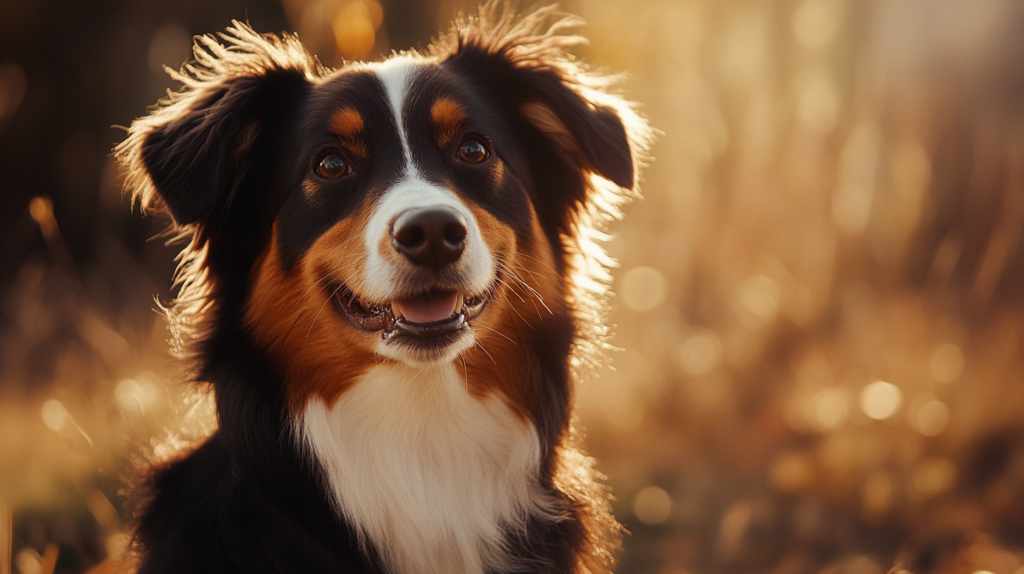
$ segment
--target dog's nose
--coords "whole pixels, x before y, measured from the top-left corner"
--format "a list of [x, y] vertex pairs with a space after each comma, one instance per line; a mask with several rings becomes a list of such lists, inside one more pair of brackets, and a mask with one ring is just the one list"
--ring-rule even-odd
[[414, 264], [424, 266], [436, 271], [459, 258], [465, 249], [467, 230], [465, 218], [451, 207], [436, 206], [409, 210], [401, 214], [392, 224], [391, 235], [393, 246]]

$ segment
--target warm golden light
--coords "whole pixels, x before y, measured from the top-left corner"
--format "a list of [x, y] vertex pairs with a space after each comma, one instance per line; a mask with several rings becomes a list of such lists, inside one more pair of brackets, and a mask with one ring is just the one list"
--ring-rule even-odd
[[54, 238], [57, 230], [57, 225], [53, 215], [53, 203], [51, 198], [44, 196], [39, 196], [32, 198], [29, 204], [29, 213], [32, 218], [39, 226], [44, 236], [48, 239]]
[[778, 457], [771, 466], [770, 476], [774, 486], [783, 492], [797, 492], [810, 486], [815, 478], [815, 471], [812, 458], [805, 453], [789, 452]]
[[70, 420], [70, 416], [61, 402], [51, 398], [43, 403], [41, 412], [43, 420], [47, 427], [55, 431], [60, 432], [64, 430], [68, 425]]
[[825, 71], [821, 70], [807, 71], [798, 81], [797, 89], [798, 93], [797, 111], [800, 124], [811, 132], [828, 132], [835, 127], [841, 106], [838, 91], [833, 81]]
[[841, 389], [823, 389], [817, 393], [808, 401], [806, 416], [812, 427], [822, 432], [837, 428], [845, 422], [848, 416], [848, 398], [846, 392]]
[[929, 366], [931, 373], [936, 380], [942, 383], [949, 383], [959, 378], [963, 372], [964, 366], [964, 356], [962, 350], [956, 345], [952, 343], [946, 343], [936, 347], [931, 354], [929, 361]]
[[885, 515], [891, 508], [896, 491], [895, 481], [889, 472], [882, 471], [875, 471], [868, 476], [864, 484], [862, 492], [862, 511], [869, 518], [875, 518]]
[[902, 394], [898, 387], [890, 383], [882, 381], [876, 381], [866, 386], [861, 392], [860, 403], [862, 411], [872, 419], [881, 420], [887, 419], [894, 415], [902, 403]]
[[722, 351], [721, 344], [717, 337], [711, 332], [701, 332], [687, 338], [677, 346], [676, 357], [679, 364], [686, 373], [693, 376], [698, 376], [706, 374], [715, 368], [721, 357]]
[[880, 128], [874, 122], [862, 121], [853, 130], [846, 140], [841, 154], [837, 186], [832, 199], [832, 216], [838, 228], [847, 234], [860, 234], [864, 232], [870, 219], [874, 202], [876, 176], [881, 138]]
[[656, 486], [648, 486], [640, 491], [635, 497], [633, 506], [634, 512], [638, 520], [644, 524], [649, 525], [656, 525], [665, 522], [671, 513], [672, 506], [672, 502], [671, 498], [665, 490]]
[[955, 465], [950, 461], [944, 458], [936, 457], [924, 461], [914, 468], [910, 477], [910, 486], [912, 494], [920, 498], [930, 498], [946, 491], [955, 483], [957, 473]]
[[[574, 287], [607, 296], [608, 316], [597, 305], [580, 313], [608, 330], [577, 344], [575, 404], [584, 445], [607, 480], [616, 516], [631, 530], [614, 570], [618, 574], [743, 572], [879, 574], [1024, 574], [1024, 433], [1024, 355], [1024, 136], [1018, 46], [1024, 35], [1024, 13], [1019, 2], [660, 0], [573, 0], [559, 7], [588, 21], [578, 32], [590, 41], [570, 50], [595, 70], [625, 73], [615, 89], [634, 101], [659, 134], [641, 175], [641, 195], [609, 229], [589, 234], [571, 263], [595, 279]], [[191, 59], [192, 34], [215, 34], [236, 17], [264, 32], [292, 31], [328, 68], [428, 44], [458, 10], [474, 15], [475, 1], [285, 0], [231, 13], [195, 2], [179, 11], [151, 3], [98, 3], [92, 19], [41, 18], [39, 9], [4, 10], [0, 31], [23, 48], [0, 57], [0, 123], [9, 200], [0, 281], [0, 520], [6, 504], [13, 516], [13, 572], [40, 572], [60, 558], [57, 570], [86, 571], [104, 557], [130, 553], [131, 477], [145, 462], [178, 458], [217, 429], [217, 413], [208, 390], [185, 384], [190, 371], [169, 355], [167, 338], [189, 332], [183, 318], [168, 327], [154, 308], [170, 301], [174, 250], [146, 238], [165, 225], [131, 211], [111, 148], [121, 136], [110, 124], [126, 125], [177, 84], [162, 71]], [[521, 330], [541, 334], [558, 325], [546, 317]], [[612, 183], [591, 173], [588, 182], [613, 197]], [[604, 269], [602, 244], [621, 266]], [[583, 210], [579, 223], [594, 223], [593, 213]]]
[[636, 267], [627, 272], [621, 281], [619, 292], [624, 304], [634, 310], [643, 312], [653, 310], [664, 301], [667, 294], [667, 283], [661, 272], [650, 267]]
[[777, 284], [768, 277], [758, 276], [749, 279], [740, 286], [737, 294], [741, 323], [748, 328], [757, 328], [771, 320], [776, 314], [778, 307], [778, 296], [779, 290]]
[[338, 49], [347, 58], [358, 58], [367, 55], [374, 46], [376, 37], [375, 33], [381, 24], [383, 17], [383, 11], [379, 3], [374, 0], [348, 0], [339, 9], [332, 22], [332, 26]]
[[841, 12], [842, 4], [836, 0], [804, 0], [793, 15], [792, 24], [793, 33], [801, 45], [810, 49], [816, 49], [824, 47], [834, 39], [840, 26], [842, 13]]
[[909, 414], [909, 422], [914, 429], [924, 436], [931, 437], [939, 435], [946, 427], [949, 417], [949, 409], [944, 403], [927, 394], [916, 399], [912, 405]]

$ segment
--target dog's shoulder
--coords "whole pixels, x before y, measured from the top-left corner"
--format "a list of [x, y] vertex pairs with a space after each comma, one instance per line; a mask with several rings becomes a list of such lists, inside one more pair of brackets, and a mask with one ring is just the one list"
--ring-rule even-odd
[[[251, 573], [293, 571], [310, 572], [336, 572], [376, 574], [380, 572], [363, 554], [352, 532], [314, 501], [299, 500], [305, 493], [318, 492], [294, 483], [295, 491], [283, 497], [268, 492], [238, 467], [221, 434], [217, 433], [189, 455], [165, 466], [155, 474], [151, 483], [152, 496], [136, 530], [137, 543], [144, 554], [139, 574], [244, 572]], [[292, 481], [304, 481], [299, 477], [288, 477]]]

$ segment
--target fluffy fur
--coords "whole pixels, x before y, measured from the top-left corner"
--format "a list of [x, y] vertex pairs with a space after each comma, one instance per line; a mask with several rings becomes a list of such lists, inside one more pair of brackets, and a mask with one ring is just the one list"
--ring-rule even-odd
[[[379, 63], [356, 63], [328, 71], [291, 36], [260, 35], [238, 22], [219, 38], [197, 37], [194, 62], [171, 74], [185, 85], [148, 116], [135, 121], [116, 153], [126, 170], [128, 187], [144, 208], [166, 212], [187, 244], [181, 255], [178, 299], [166, 310], [179, 353], [195, 366], [195, 380], [213, 386], [220, 430], [194, 452], [157, 470], [136, 534], [140, 573], [266, 571], [432, 573], [539, 572], [599, 573], [610, 569], [620, 531], [589, 460], [578, 451], [572, 425], [572, 388], [577, 371], [599, 353], [605, 334], [601, 321], [608, 264], [598, 244], [602, 228], [634, 193], [650, 131], [628, 103], [608, 91], [610, 78], [589, 73], [565, 51], [580, 39], [560, 32], [578, 21], [542, 9], [521, 18], [490, 4], [421, 53], [406, 52]], [[446, 263], [429, 265], [413, 256], [396, 231], [403, 217], [445, 217]]]

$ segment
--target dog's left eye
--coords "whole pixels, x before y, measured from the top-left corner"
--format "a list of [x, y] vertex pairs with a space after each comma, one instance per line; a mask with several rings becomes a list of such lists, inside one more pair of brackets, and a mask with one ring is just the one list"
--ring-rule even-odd
[[341, 177], [349, 172], [349, 166], [343, 157], [339, 154], [328, 154], [322, 158], [317, 166], [316, 171], [319, 176], [329, 179], [333, 179]]
[[489, 157], [489, 152], [484, 143], [477, 139], [470, 138], [461, 143], [458, 150], [458, 157], [463, 161], [467, 163], [474, 164], [481, 163]]

